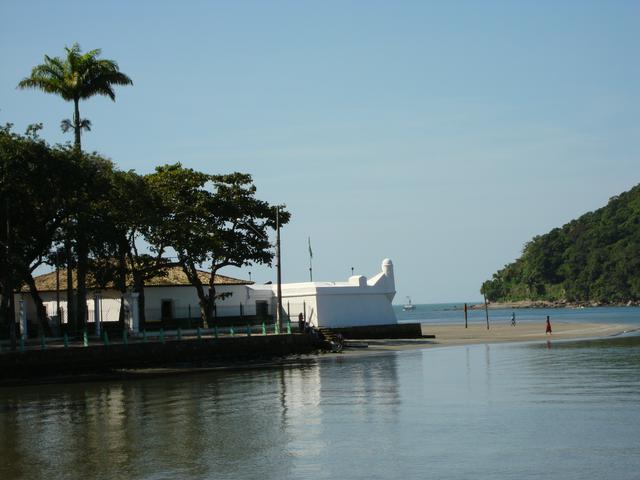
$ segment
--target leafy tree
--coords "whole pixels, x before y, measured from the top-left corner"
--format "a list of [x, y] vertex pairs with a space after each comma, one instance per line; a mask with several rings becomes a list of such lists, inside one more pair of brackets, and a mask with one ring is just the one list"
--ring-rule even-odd
[[[19, 82], [18, 87], [22, 89], [32, 88], [58, 95], [66, 101], [74, 102], [74, 111], [73, 120], [63, 120], [61, 124], [63, 131], [73, 130], [75, 148], [79, 155], [81, 151], [81, 130], [90, 130], [91, 122], [80, 117], [79, 102], [97, 95], [107, 96], [115, 101], [114, 85], [132, 85], [132, 80], [119, 70], [118, 64], [114, 60], [100, 59], [101, 50], [97, 49], [84, 53], [76, 42], [71, 48], [65, 47], [66, 54], [65, 58], [44, 56], [44, 63], [33, 67], [31, 75]], [[86, 302], [86, 274], [88, 266], [88, 251], [83, 218], [77, 218], [79, 236], [77, 240], [78, 252], [78, 319], [84, 323], [84, 310]], [[67, 268], [68, 305], [73, 306], [71, 269]], [[65, 247], [68, 254], [72, 251], [70, 245], [71, 239], [67, 238]]]
[[[66, 148], [51, 148], [37, 136], [38, 126], [29, 127], [27, 136], [21, 136], [11, 132], [9, 125], [0, 130], [0, 196], [3, 208], [0, 214], [0, 220], [3, 226], [8, 226], [0, 240], [2, 270], [3, 302], [6, 309], [9, 292], [26, 283], [29, 287], [35, 301], [41, 328], [47, 328], [46, 313], [39, 295], [36, 289], [32, 274], [37, 267], [47, 262], [47, 257], [58, 232], [69, 213], [63, 200], [73, 186], [69, 173], [74, 170], [74, 155]], [[11, 255], [5, 255], [8, 249]]]
[[[161, 245], [153, 255], [139, 251], [138, 244], [153, 225], [157, 224], [159, 215], [158, 206], [144, 177], [132, 171], [113, 170], [103, 180], [108, 187], [105, 195], [100, 199], [94, 200], [93, 213], [95, 225], [92, 230], [95, 236], [92, 246], [93, 266], [93, 273], [99, 286], [112, 282], [124, 296], [130, 286], [139, 294], [139, 312], [140, 326], [144, 328], [145, 318], [144, 286], [147, 280], [163, 274], [168, 266], [178, 266], [178, 262], [172, 262], [165, 258], [166, 249]], [[124, 321], [124, 304], [121, 302], [120, 321]]]
[[[156, 172], [148, 176], [147, 180], [157, 198], [162, 219], [150, 229], [148, 239], [157, 251], [169, 246], [173, 249], [184, 272], [196, 289], [199, 299], [201, 317], [205, 326], [211, 322], [215, 308], [215, 299], [220, 298], [215, 289], [215, 276], [220, 269], [229, 266], [237, 267], [254, 264], [271, 264], [273, 257], [267, 235], [268, 228], [275, 228], [276, 209], [255, 197], [256, 190], [250, 175], [238, 173], [226, 175], [208, 175], [176, 164], [156, 167]], [[209, 284], [204, 284], [197, 272], [204, 264], [209, 265]], [[280, 210], [280, 224], [286, 224], [291, 216], [288, 212]]]

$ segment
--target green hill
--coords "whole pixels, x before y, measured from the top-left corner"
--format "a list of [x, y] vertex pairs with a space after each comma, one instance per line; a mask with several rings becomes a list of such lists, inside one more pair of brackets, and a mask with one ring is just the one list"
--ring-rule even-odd
[[610, 199], [607, 206], [581, 216], [560, 228], [556, 228], [546, 234], [535, 237], [524, 246], [522, 256], [493, 275], [492, 279], [483, 283], [481, 290], [491, 302], [500, 302], [527, 300], [537, 300], [583, 302], [618, 303], [640, 300], [640, 184], [630, 190]]

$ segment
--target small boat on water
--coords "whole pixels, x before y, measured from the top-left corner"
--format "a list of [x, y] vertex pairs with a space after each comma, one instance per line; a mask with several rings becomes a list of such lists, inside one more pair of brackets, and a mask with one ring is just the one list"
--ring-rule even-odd
[[404, 311], [415, 310], [415, 305], [412, 304], [411, 301], [410, 297], [407, 296], [407, 302], [404, 306], [403, 304], [403, 309]]

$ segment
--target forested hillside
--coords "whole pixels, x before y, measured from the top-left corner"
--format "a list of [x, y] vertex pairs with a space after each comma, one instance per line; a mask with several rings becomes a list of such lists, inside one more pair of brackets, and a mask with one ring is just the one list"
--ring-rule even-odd
[[525, 245], [521, 257], [494, 274], [491, 280], [484, 282], [481, 289], [489, 301], [541, 300], [579, 302], [617, 303], [640, 300], [640, 184], [630, 190], [610, 199], [607, 206], [581, 216], [560, 228], [556, 228], [546, 234], [535, 237]]

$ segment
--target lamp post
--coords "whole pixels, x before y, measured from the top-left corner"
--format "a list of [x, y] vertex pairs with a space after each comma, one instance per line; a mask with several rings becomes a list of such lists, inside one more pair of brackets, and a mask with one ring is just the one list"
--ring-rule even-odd
[[281, 331], [282, 328], [282, 321], [281, 314], [282, 310], [281, 269], [281, 247], [280, 234], [279, 211], [280, 206], [276, 206], [276, 254], [277, 286], [277, 304], [276, 321]]
[[[276, 252], [276, 270], [277, 274], [276, 301], [276, 322], [279, 328], [282, 329], [282, 322], [281, 313], [283, 309], [282, 306], [282, 295], [281, 262], [281, 251], [280, 230], [279, 211], [280, 207], [276, 205], [276, 246], [275, 244]], [[264, 233], [257, 230], [250, 224], [237, 219], [238, 223], [241, 223], [249, 228], [259, 235], [266, 239], [267, 237]], [[251, 272], [249, 272], [250, 281], [251, 279]]]
[[[17, 346], [16, 330], [15, 325], [15, 311], [13, 293], [13, 280], [11, 270], [11, 235], [10, 212], [9, 193], [7, 189], [5, 200], [6, 226], [6, 266], [5, 289], [4, 293], [7, 305], [7, 319], [9, 330], [11, 349], [15, 350]], [[6, 177], [7, 173], [5, 173], [5, 186], [7, 178]]]

